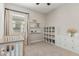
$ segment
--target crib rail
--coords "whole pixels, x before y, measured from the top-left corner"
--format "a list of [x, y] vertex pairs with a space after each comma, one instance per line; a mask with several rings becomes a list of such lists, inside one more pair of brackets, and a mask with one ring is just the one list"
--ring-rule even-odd
[[22, 56], [23, 54], [23, 39], [24, 41], [23, 37], [19, 36], [4, 36], [4, 40], [3, 38], [4, 42], [0, 44], [0, 56]]
[[23, 40], [25, 39], [21, 36], [4, 36], [4, 42], [13, 42]]

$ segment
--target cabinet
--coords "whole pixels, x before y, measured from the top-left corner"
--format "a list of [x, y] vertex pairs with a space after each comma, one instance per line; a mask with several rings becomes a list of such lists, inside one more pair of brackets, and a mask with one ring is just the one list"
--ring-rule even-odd
[[79, 53], [79, 36], [75, 36], [77, 37], [74, 37], [73, 42], [74, 45], [73, 46], [74, 51], [78, 53]]
[[70, 36], [63, 35], [59, 35], [56, 39], [56, 45], [57, 45], [61, 47], [71, 51], [79, 54], [79, 36], [70, 37]]
[[39, 42], [42, 41], [42, 37], [41, 33], [37, 33], [35, 34], [34, 32], [32, 35], [31, 33], [29, 38], [31, 43]]

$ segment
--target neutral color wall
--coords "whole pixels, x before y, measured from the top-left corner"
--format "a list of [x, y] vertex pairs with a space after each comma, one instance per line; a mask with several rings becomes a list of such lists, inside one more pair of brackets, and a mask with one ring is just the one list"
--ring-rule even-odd
[[62, 35], [67, 33], [67, 29], [72, 26], [76, 28], [78, 31], [79, 33], [79, 4], [66, 4], [61, 7], [53, 11], [49, 14], [48, 13], [47, 21], [46, 25], [49, 26], [56, 26], [57, 30], [57, 34], [61, 34]]
[[44, 21], [44, 15], [40, 13], [33, 11], [27, 8], [22, 7], [17, 5], [11, 4], [5, 4], [5, 7], [10, 9], [22, 11], [28, 13], [29, 13], [29, 18], [28, 22], [29, 22], [35, 19], [35, 21], [36, 19], [38, 23], [39, 21], [41, 28], [42, 31], [41, 34], [35, 35], [28, 35], [30, 41], [31, 40], [33, 42], [42, 41], [43, 39], [43, 33]]
[[[62, 43], [64, 43], [62, 45], [65, 43], [66, 43], [67, 46], [68, 44], [69, 43], [64, 41], [65, 40], [63, 39], [68, 39], [69, 37], [69, 34], [67, 32], [68, 28], [73, 27], [77, 30], [78, 37], [79, 37], [79, 4], [66, 4], [62, 6], [61, 7], [56, 9], [47, 15], [47, 19], [46, 23], [47, 21], [46, 26], [55, 26], [56, 30], [55, 33], [56, 31], [55, 35], [56, 34], [56, 44], [59, 44], [57, 42], [60, 41], [60, 39], [62, 39], [63, 41], [64, 42], [61, 41], [61, 43], [59, 45]], [[60, 35], [61, 37], [61, 38], [59, 37]], [[76, 40], [78, 41], [77, 38]], [[69, 39], [69, 40], [70, 40], [71, 39]], [[75, 39], [74, 38], [74, 40], [75, 40]], [[72, 45], [72, 44], [71, 43], [71, 45]], [[79, 39], [79, 38], [78, 38], [78, 39]]]
[[0, 3], [0, 43], [2, 40], [2, 38], [4, 34], [4, 4]]

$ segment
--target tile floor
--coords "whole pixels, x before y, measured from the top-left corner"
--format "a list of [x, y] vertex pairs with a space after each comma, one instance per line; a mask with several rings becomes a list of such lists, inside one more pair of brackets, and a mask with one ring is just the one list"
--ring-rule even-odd
[[37, 42], [39, 43], [34, 43], [30, 45], [29, 44], [26, 48], [26, 54], [24, 55], [29, 56], [78, 56], [78, 54], [72, 52], [67, 50], [54, 45], [51, 45], [47, 43], [43, 42]]

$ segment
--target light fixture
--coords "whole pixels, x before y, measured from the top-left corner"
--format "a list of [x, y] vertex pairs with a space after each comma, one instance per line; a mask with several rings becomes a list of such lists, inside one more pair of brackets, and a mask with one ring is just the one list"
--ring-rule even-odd
[[51, 3], [47, 3], [47, 5], [51, 5]]
[[[48, 4], [48, 6], [52, 4], [50, 3], [46, 3], [47, 6]], [[36, 3], [36, 5], [39, 5], [41, 3]]]
[[41, 3], [36, 3], [36, 5], [39, 5]]

